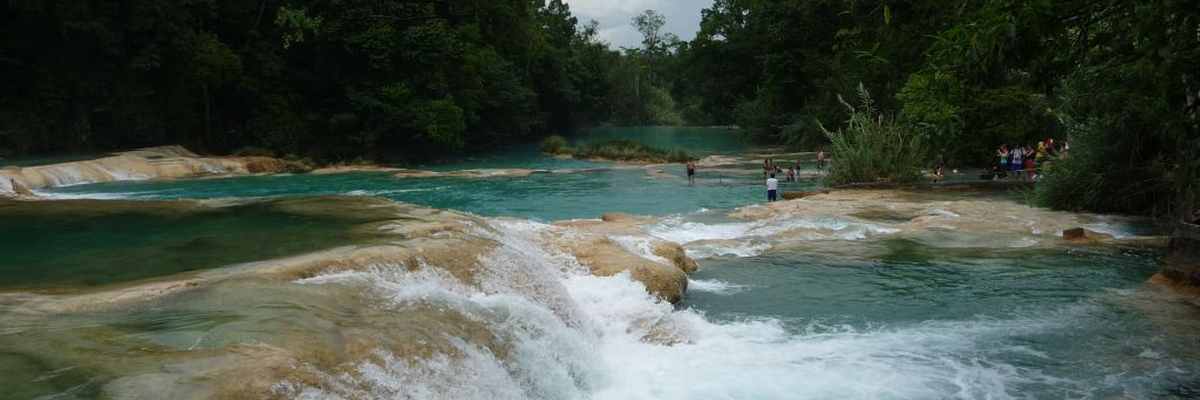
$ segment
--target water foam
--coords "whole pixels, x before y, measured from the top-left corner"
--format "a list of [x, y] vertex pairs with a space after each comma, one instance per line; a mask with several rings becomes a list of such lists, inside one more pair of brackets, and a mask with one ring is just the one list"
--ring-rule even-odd
[[748, 257], [760, 255], [769, 248], [772, 242], [830, 240], [844, 240], [855, 241], [864, 240], [874, 235], [887, 235], [897, 233], [898, 229], [831, 216], [809, 216], [774, 218], [756, 221], [709, 224], [690, 221], [681, 216], [671, 216], [655, 225], [648, 227], [647, 232], [651, 235], [665, 240], [683, 244], [690, 256], [697, 258], [724, 256]]
[[[939, 322], [892, 328], [821, 330], [796, 332], [777, 319], [717, 322], [692, 309], [679, 310], [648, 295], [643, 286], [625, 274], [602, 278], [585, 274], [571, 258], [539, 244], [538, 235], [554, 234], [552, 227], [529, 222], [495, 221], [491, 236], [501, 244], [494, 253], [480, 259], [483, 273], [476, 284], [463, 283], [436, 269], [375, 268], [365, 272], [331, 274], [302, 281], [307, 284], [366, 284], [391, 308], [433, 303], [483, 322], [512, 349], [504, 360], [483, 348], [461, 340], [452, 340], [458, 354], [437, 354], [427, 359], [401, 359], [381, 350], [377, 356], [356, 366], [356, 373], [333, 376], [320, 388], [288, 386], [297, 398], [529, 399], [763, 399], [884, 398], [907, 399], [948, 398], [1012, 398], [1019, 385], [1074, 385], [995, 360], [995, 353], [1009, 351], [993, 343], [1009, 336], [1065, 324], [1061, 319], [1039, 320]], [[730, 285], [714, 281], [692, 281], [695, 290], [732, 290]]]
[[688, 285], [689, 291], [694, 291], [726, 295], [737, 293], [748, 289], [748, 286], [734, 284], [718, 280], [702, 280], [697, 279], [693, 280], [690, 280]]
[[386, 196], [398, 194], [410, 193], [428, 192], [443, 189], [441, 188], [418, 188], [414, 189], [400, 189], [378, 190], [354, 190], [346, 192], [345, 195], [349, 196], [366, 197]]

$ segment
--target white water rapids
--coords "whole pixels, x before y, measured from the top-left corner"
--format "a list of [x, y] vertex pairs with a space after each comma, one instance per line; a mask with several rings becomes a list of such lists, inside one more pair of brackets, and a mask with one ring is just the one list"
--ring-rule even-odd
[[[304, 399], [386, 398], [391, 399], [854, 399], [1017, 398], [1014, 385], [1047, 385], [1061, 388], [1064, 395], [1079, 394], [1083, 388], [1072, 382], [1042, 375], [1036, 370], [994, 360], [993, 354], [1030, 352], [1022, 347], [995, 347], [995, 341], [1009, 335], [1069, 327], [1072, 312], [1044, 318], [925, 323], [910, 328], [865, 330], [814, 327], [801, 333], [788, 330], [781, 321], [765, 318], [717, 323], [696, 310], [674, 308], [649, 296], [641, 285], [625, 275], [603, 278], [589, 275], [569, 256], [553, 253], [537, 243], [537, 233], [548, 226], [525, 222], [497, 221], [495, 239], [504, 244], [483, 260], [487, 271], [479, 289], [467, 287], [429, 267], [412, 273], [403, 269], [377, 268], [367, 272], [339, 273], [303, 280], [309, 285], [360, 285], [373, 291], [381, 307], [401, 308], [419, 304], [450, 308], [486, 325], [512, 347], [505, 358], [461, 340], [453, 340], [458, 354], [438, 354], [429, 359], [401, 359], [381, 350], [374, 360], [361, 362], [352, 373], [326, 375], [320, 387], [289, 382], [277, 384], [279, 393]], [[719, 283], [704, 282], [699, 290], [730, 290]]]

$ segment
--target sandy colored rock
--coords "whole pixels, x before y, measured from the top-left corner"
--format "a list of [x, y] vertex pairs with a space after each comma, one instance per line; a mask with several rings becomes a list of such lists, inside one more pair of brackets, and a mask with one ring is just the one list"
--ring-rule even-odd
[[830, 192], [826, 190], [822, 190], [820, 191], [800, 191], [784, 192], [781, 197], [785, 200], [795, 200], [804, 198], [820, 194], [826, 194]]
[[687, 275], [683, 270], [676, 267], [655, 262], [629, 252], [608, 238], [593, 238], [589, 240], [577, 241], [566, 246], [573, 255], [596, 276], [613, 276], [628, 271], [632, 278], [644, 284], [650, 293], [671, 303], [677, 303], [681, 301], [687, 289]]
[[637, 222], [638, 218], [632, 215], [624, 213], [604, 213], [601, 217], [601, 221], [611, 223], [626, 223]]
[[[1123, 226], [1145, 224], [1146, 220], [1131, 217], [1065, 212], [1031, 207], [993, 190], [974, 188], [953, 190], [903, 190], [847, 189], [809, 196], [802, 199], [747, 206], [731, 212], [730, 217], [752, 224], [753, 228], [746, 233], [760, 240], [761, 251], [786, 247], [802, 247], [811, 242], [832, 240], [856, 242], [872, 238], [889, 237], [916, 241], [934, 247], [957, 248], [989, 247], [1029, 248], [1038, 247], [1116, 245], [1141, 248], [1161, 246], [1161, 237], [1137, 235], [1133, 232], [1122, 232]], [[1059, 233], [1071, 228], [1085, 228], [1087, 239], [1080, 241], [1063, 240]]]
[[6, 178], [29, 190], [33, 190], [80, 184], [120, 181], [191, 178], [211, 176], [226, 176], [307, 171], [308, 167], [300, 163], [265, 157], [201, 157], [178, 146], [166, 146], [129, 151], [98, 159], [20, 168], [0, 169], [0, 180]]
[[316, 169], [310, 172], [311, 174], [318, 175], [326, 175], [346, 173], [367, 172], [392, 173], [397, 173], [405, 171], [404, 169], [366, 164], [368, 165], [335, 165]]
[[1064, 240], [1073, 241], [1078, 241], [1087, 240], [1087, 236], [1086, 231], [1082, 228], [1073, 228], [1062, 231], [1062, 236]]
[[687, 256], [686, 251], [682, 246], [676, 243], [662, 241], [655, 243], [653, 253], [658, 256], [668, 260], [676, 267], [688, 274], [695, 273], [698, 269], [698, 263]]
[[393, 175], [398, 178], [429, 178], [442, 177], [465, 178], [481, 178], [518, 177], [526, 177], [536, 174], [547, 174], [553, 172], [549, 170], [535, 169], [518, 169], [473, 169], [443, 172], [422, 170], [400, 170]]

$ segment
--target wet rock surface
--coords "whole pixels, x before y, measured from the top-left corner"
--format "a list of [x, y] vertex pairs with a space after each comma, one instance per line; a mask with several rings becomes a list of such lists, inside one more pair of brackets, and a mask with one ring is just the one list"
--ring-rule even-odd
[[32, 195], [33, 190], [80, 184], [135, 180], [173, 179], [219, 176], [306, 172], [310, 167], [302, 163], [266, 157], [202, 157], [179, 146], [163, 146], [118, 153], [98, 159], [37, 166], [0, 169], [0, 181], [8, 181], [9, 185], [0, 183], [0, 195]]
[[1176, 225], [1175, 231], [1170, 240], [1168, 254], [1164, 261], [1164, 268], [1157, 278], [1159, 282], [1187, 288], [1189, 292], [1200, 294], [1200, 225], [1182, 222]]

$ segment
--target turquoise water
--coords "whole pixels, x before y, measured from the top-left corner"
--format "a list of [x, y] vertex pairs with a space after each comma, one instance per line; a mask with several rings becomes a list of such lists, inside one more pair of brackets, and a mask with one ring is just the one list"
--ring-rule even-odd
[[[408, 320], [408, 301], [458, 310], [478, 321], [493, 321], [496, 336], [516, 338], [513, 352], [529, 352], [492, 368], [487, 359], [411, 372], [402, 367], [366, 368], [369, 391], [361, 398], [392, 398], [425, 391], [434, 382], [487, 389], [452, 398], [707, 399], [1026, 399], [1192, 398], [1200, 395], [1200, 348], [1200, 311], [1187, 299], [1172, 296], [1143, 284], [1158, 269], [1157, 252], [1112, 246], [988, 247], [985, 239], [938, 247], [913, 239], [867, 237], [863, 239], [814, 241], [798, 248], [769, 250], [755, 256], [702, 258], [684, 303], [672, 308], [639, 297], [644, 290], [620, 279], [570, 278], [556, 283], [581, 315], [593, 316], [594, 327], [560, 326], [544, 321], [561, 306], [537, 295], [449, 290], [436, 277], [394, 276], [373, 271], [330, 286], [247, 282], [200, 292], [137, 310], [63, 315], [20, 335], [0, 332], [0, 384], [27, 398], [57, 394], [67, 398], [103, 398], [105, 385], [122, 376], [164, 372], [156, 357], [248, 342], [287, 346], [283, 335], [339, 327], [333, 341], [344, 347], [343, 333], [369, 331], [373, 335], [432, 324], [428, 319]], [[548, 222], [618, 211], [713, 225], [735, 223], [726, 212], [764, 201], [761, 175], [730, 170], [702, 171], [694, 186], [684, 179], [682, 165], [647, 168], [547, 157], [528, 146], [423, 168], [441, 171], [482, 168], [591, 169], [587, 172], [537, 174], [518, 178], [397, 178], [385, 173], [271, 176], [163, 182], [123, 182], [60, 188], [47, 192], [57, 197], [147, 200], [254, 198], [291, 202], [322, 195], [378, 197], [439, 208]], [[37, 265], [24, 281], [0, 286], [93, 285], [147, 276], [138, 269], [164, 274], [249, 259], [261, 259], [363, 239], [342, 237], [350, 225], [374, 220], [291, 214], [266, 202], [200, 213], [34, 214], [26, 210], [0, 222], [0, 253], [20, 255], [10, 265]], [[754, 151], [725, 129], [598, 129], [574, 140], [579, 143], [629, 137], [661, 148], [682, 148], [698, 154], [741, 154]], [[519, 229], [501, 227], [500, 242], [524, 261], [503, 267], [549, 275], [564, 267], [527, 250]], [[643, 343], [634, 326], [648, 320], [679, 327], [693, 341], [667, 346]], [[1019, 193], [946, 192], [922, 195], [928, 203], [968, 198], [1015, 203]], [[118, 373], [104, 366], [128, 358], [140, 360]], [[784, 183], [786, 190], [809, 190], [820, 182]], [[869, 221], [890, 221], [887, 209], [860, 218]], [[82, 349], [82, 358], [56, 354], [54, 348]], [[363, 300], [382, 291], [385, 302]], [[175, 262], [136, 264], [136, 260], [171, 260]], [[319, 390], [309, 398], [336, 398]], [[1146, 227], [1131, 226], [1127, 231], [1146, 234]], [[411, 288], [419, 300], [403, 300]], [[420, 331], [423, 340], [442, 334]], [[572, 371], [568, 377], [547, 371]], [[133, 261], [133, 272], [120, 270]]]
[[[765, 191], [758, 178], [744, 175], [721, 175], [702, 172], [694, 185], [687, 184], [682, 166], [669, 166], [663, 171], [673, 177], [654, 177], [639, 169], [614, 169], [583, 173], [537, 174], [525, 177], [475, 179], [453, 178], [411, 178], [399, 179], [385, 173], [360, 173], [329, 175], [270, 176], [171, 182], [117, 182], [55, 189], [47, 192], [60, 197], [137, 199], [150, 200], [234, 198], [239, 197], [276, 197], [322, 195], [377, 196], [399, 201], [439, 208], [460, 210], [486, 216], [512, 216], [547, 221], [581, 218], [596, 218], [606, 212], [624, 212], [645, 215], [662, 215], [691, 212], [701, 209], [729, 209], [765, 200]], [[814, 181], [783, 184], [785, 189], [805, 190], [819, 185]]]
[[[385, 173], [361, 173], [330, 175], [269, 176], [164, 182], [118, 182], [51, 189], [45, 193], [62, 198], [134, 199], [153, 200], [305, 196], [322, 195], [380, 196], [394, 200], [438, 208], [453, 209], [488, 216], [512, 216], [547, 221], [581, 218], [596, 218], [606, 212], [624, 212], [647, 215], [664, 215], [689, 212], [701, 209], [729, 209], [765, 200], [765, 189], [760, 176], [701, 171], [694, 185], [687, 183], [683, 165], [669, 165], [652, 168], [651, 174], [641, 167], [549, 157], [538, 152], [535, 146], [518, 146], [495, 154], [468, 157], [462, 161], [416, 167], [437, 171], [473, 169], [517, 168], [555, 170], [595, 170], [590, 172], [536, 174], [526, 177], [474, 179], [454, 178], [397, 178]], [[698, 153], [738, 153], [747, 150], [737, 133], [723, 129], [640, 128], [624, 129], [611, 128], [594, 131], [577, 139], [583, 141], [625, 137], [648, 142], [666, 148], [679, 148]], [[784, 183], [787, 190], [802, 190], [817, 186], [817, 181]]]
[[[952, 250], [926, 247], [912, 242], [890, 240], [863, 246], [884, 248], [885, 256], [877, 259], [849, 260], [808, 253], [783, 252], [748, 258], [713, 258], [691, 279], [703, 282], [721, 282], [718, 286], [702, 285], [689, 296], [688, 306], [703, 311], [711, 318], [729, 322], [768, 318], [783, 322], [788, 329], [802, 336], [835, 338], [900, 336], [912, 343], [894, 343], [895, 348], [934, 346], [921, 356], [939, 358], [938, 362], [962, 365], [1008, 366], [1024, 378], [1011, 383], [1008, 392], [1022, 398], [1188, 398], [1200, 393], [1200, 382], [1193, 375], [1200, 352], [1192, 345], [1200, 339], [1200, 321], [1195, 307], [1138, 292], [1142, 282], [1159, 268], [1151, 252], [1113, 249], [1069, 250]], [[962, 397], [982, 398], [981, 394]]]

